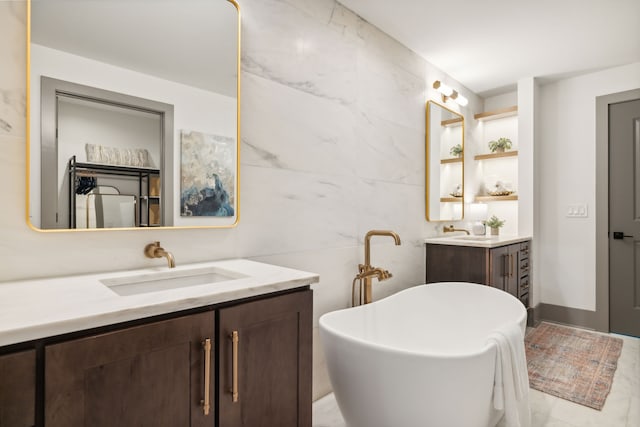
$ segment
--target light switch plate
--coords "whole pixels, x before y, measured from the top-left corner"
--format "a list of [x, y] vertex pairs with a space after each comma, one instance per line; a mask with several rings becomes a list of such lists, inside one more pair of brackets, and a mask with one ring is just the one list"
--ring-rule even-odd
[[588, 208], [586, 204], [572, 204], [567, 206], [566, 215], [566, 217], [573, 218], [584, 218], [588, 217]]

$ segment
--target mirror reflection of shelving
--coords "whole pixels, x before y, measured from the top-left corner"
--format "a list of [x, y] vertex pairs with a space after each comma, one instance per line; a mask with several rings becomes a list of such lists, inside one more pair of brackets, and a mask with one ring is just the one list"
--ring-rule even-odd
[[464, 117], [460, 114], [441, 105], [434, 101], [428, 100], [426, 106], [426, 217], [427, 221], [454, 221], [462, 219], [463, 213], [464, 171], [464, 158], [461, 153], [464, 148]]
[[441, 135], [440, 172], [441, 179], [440, 186], [440, 190], [441, 212], [444, 218], [459, 218], [463, 215], [461, 211], [462, 191], [463, 161], [462, 156], [454, 156], [452, 151], [455, 146], [460, 146], [460, 141], [463, 141], [462, 128], [462, 121], [459, 117], [447, 120], [441, 120], [442, 131]]

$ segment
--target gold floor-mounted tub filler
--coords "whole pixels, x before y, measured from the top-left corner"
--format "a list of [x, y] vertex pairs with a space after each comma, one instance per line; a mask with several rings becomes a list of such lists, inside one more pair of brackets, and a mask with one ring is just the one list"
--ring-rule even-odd
[[[364, 264], [359, 264], [358, 268], [359, 272], [354, 279], [352, 283], [352, 306], [367, 304], [372, 302], [372, 286], [373, 278], [377, 277], [380, 282], [393, 276], [390, 272], [381, 268], [372, 267], [370, 260], [370, 241], [372, 236], [388, 236], [393, 238], [396, 246], [401, 244], [400, 237], [395, 232], [387, 230], [371, 230], [365, 234], [365, 255]], [[355, 293], [357, 281], [359, 290], [358, 297], [359, 299], [357, 305]]]

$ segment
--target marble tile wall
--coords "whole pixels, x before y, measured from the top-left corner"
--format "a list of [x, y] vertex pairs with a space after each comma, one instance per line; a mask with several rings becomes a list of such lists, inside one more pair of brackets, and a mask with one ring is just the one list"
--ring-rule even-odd
[[[434, 233], [436, 225], [424, 221], [424, 101], [434, 93], [428, 86], [437, 78], [460, 88], [453, 79], [334, 0], [240, 0], [243, 28], [241, 200], [240, 222], [237, 228], [220, 230], [157, 230], [78, 233], [44, 233], [32, 230], [26, 225], [25, 142], [25, 79], [26, 7], [24, 1], [0, 1], [0, 180], [3, 184], [0, 214], [0, 281], [145, 267], [153, 262], [142, 257], [142, 247], [151, 240], [159, 240], [182, 263], [224, 258], [242, 257], [320, 273], [321, 282], [315, 286], [314, 326], [317, 339], [317, 320], [322, 313], [349, 306], [352, 279], [363, 256], [363, 235], [371, 228], [393, 229], [402, 237], [403, 246], [395, 247], [390, 239], [374, 240], [372, 262], [391, 271], [395, 277], [374, 287], [376, 299], [424, 281], [424, 259], [423, 238]], [[314, 397], [330, 392], [319, 341], [314, 342]], [[482, 101], [463, 88], [462, 93], [473, 102], [462, 112], [468, 116]]]

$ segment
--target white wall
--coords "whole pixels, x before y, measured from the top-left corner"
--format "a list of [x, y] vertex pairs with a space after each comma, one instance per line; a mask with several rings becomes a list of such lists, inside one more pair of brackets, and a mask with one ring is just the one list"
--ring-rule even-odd
[[539, 194], [540, 167], [539, 154], [539, 88], [535, 78], [524, 78], [519, 81], [517, 95], [518, 101], [518, 130], [519, 140], [518, 173], [519, 177], [518, 224], [519, 234], [533, 236], [530, 270], [530, 306], [535, 307], [540, 303], [540, 283], [538, 274], [540, 270], [539, 255], [539, 207], [540, 203]]
[[[628, 90], [640, 88], [640, 62], [558, 81], [540, 87], [540, 128], [538, 141], [540, 150], [540, 162], [539, 166], [540, 190], [539, 200], [540, 228], [537, 241], [539, 248], [537, 281], [540, 285], [541, 302], [587, 310], [595, 311], [595, 270], [596, 258], [595, 235], [595, 133], [596, 97]], [[589, 214], [588, 218], [566, 218], [566, 211], [569, 204], [587, 204]]]
[[484, 111], [491, 111], [504, 108], [510, 107], [518, 104], [518, 91], [517, 90], [509, 92], [503, 94], [491, 96], [484, 99]]

